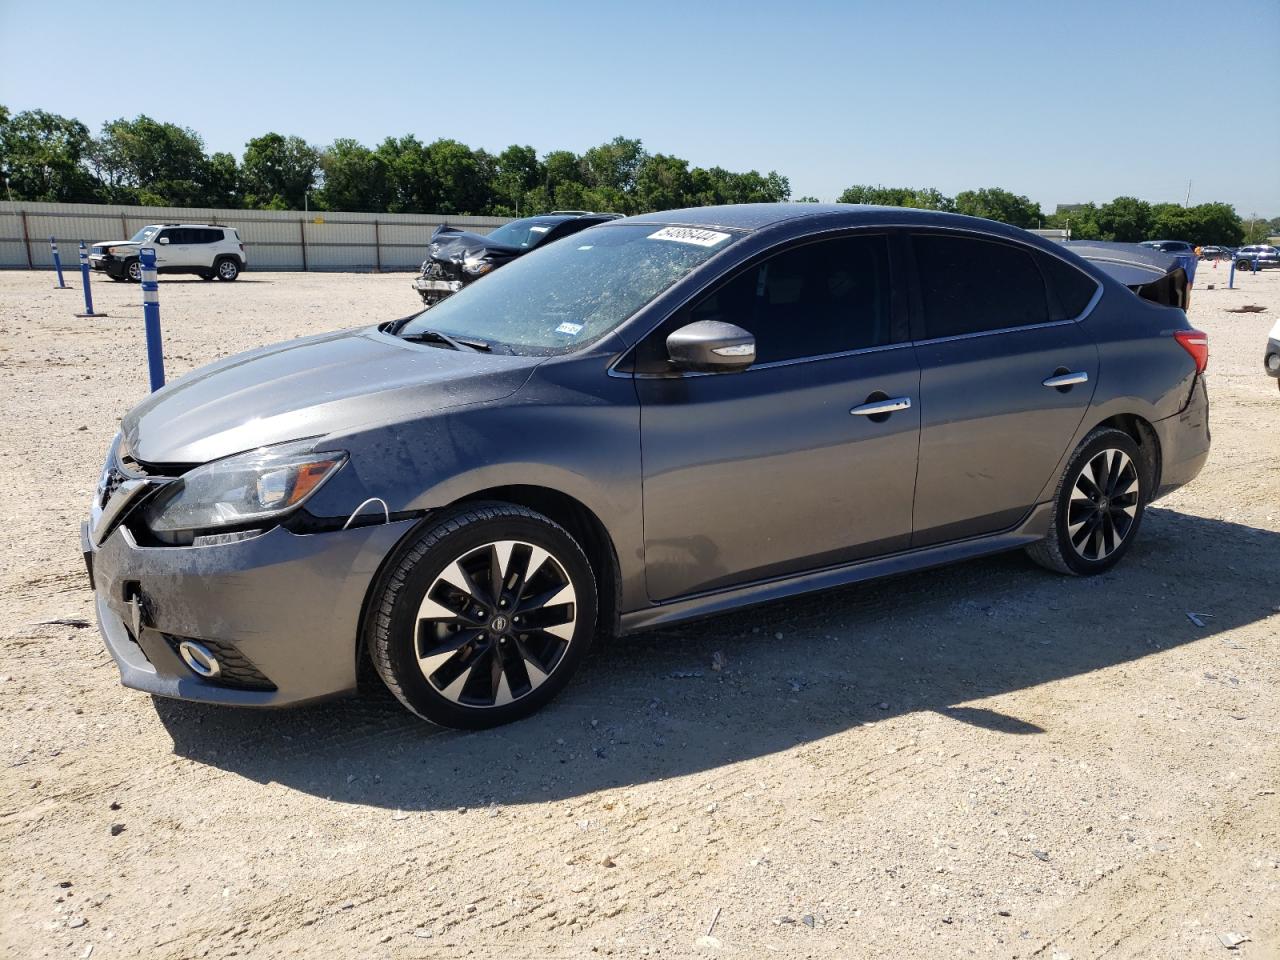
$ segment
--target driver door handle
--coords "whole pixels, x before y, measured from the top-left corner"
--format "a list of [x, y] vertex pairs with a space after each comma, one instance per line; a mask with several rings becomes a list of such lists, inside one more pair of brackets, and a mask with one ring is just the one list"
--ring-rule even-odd
[[1059, 375], [1052, 376], [1046, 379], [1042, 382], [1044, 387], [1051, 388], [1062, 388], [1084, 383], [1088, 381], [1088, 376], [1087, 372], [1071, 372]]
[[860, 416], [869, 416], [886, 415], [891, 413], [911, 409], [911, 400], [907, 397], [901, 397], [870, 402], [851, 408], [850, 414]]

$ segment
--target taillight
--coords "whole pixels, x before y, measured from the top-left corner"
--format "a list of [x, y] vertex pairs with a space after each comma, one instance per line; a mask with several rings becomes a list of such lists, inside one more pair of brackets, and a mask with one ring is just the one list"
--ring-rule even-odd
[[1208, 337], [1206, 333], [1193, 329], [1175, 331], [1173, 335], [1175, 339], [1192, 357], [1196, 365], [1197, 374], [1202, 374], [1206, 369], [1209, 356]]

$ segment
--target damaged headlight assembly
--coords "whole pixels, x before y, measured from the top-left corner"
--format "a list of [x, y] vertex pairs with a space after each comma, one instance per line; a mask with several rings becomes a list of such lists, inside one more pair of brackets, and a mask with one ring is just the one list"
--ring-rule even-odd
[[490, 261], [482, 259], [469, 258], [463, 261], [462, 268], [467, 274], [474, 276], [480, 276], [489, 272], [494, 268], [494, 264]]
[[144, 510], [143, 519], [149, 529], [163, 540], [193, 533], [210, 533], [209, 537], [196, 537], [197, 544], [223, 542], [238, 538], [218, 535], [218, 531], [277, 520], [301, 505], [323, 485], [347, 461], [347, 453], [339, 451], [313, 452], [298, 449], [310, 445], [293, 443], [274, 448], [263, 448], [215, 461], [189, 471], [159, 494]]

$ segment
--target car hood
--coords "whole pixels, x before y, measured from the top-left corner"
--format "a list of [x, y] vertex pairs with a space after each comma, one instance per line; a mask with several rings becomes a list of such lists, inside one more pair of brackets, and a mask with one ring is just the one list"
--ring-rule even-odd
[[95, 248], [105, 248], [113, 246], [140, 246], [139, 243], [129, 240], [119, 240], [115, 241], [108, 241], [98, 242], [92, 245]]
[[471, 353], [425, 344], [409, 343], [372, 327], [298, 339], [231, 357], [178, 378], [134, 408], [121, 422], [129, 455], [145, 464], [198, 464], [265, 445], [347, 431], [369, 424], [415, 418], [459, 405], [496, 400], [514, 393], [527, 379], [540, 358]]
[[433, 235], [429, 252], [432, 259], [447, 263], [467, 259], [486, 259], [500, 263], [504, 263], [519, 256], [525, 251], [518, 247], [494, 243], [484, 236], [448, 227], [438, 227]]

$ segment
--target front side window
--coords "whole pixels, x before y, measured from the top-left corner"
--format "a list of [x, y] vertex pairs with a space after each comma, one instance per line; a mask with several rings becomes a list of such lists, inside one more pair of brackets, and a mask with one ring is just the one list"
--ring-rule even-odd
[[1030, 252], [1013, 245], [967, 237], [924, 234], [912, 237], [923, 309], [924, 339], [957, 336], [1049, 322], [1049, 312], [1044, 280]]
[[736, 241], [737, 234], [708, 229], [635, 223], [596, 226], [563, 241], [540, 247], [470, 285], [418, 316], [398, 331], [404, 337], [435, 330], [459, 338], [479, 340], [523, 354], [552, 355], [572, 351], [607, 334], [681, 278]]
[[891, 343], [891, 296], [887, 238], [883, 236], [858, 236], [826, 240], [792, 248], [747, 269], [700, 301], [688, 312], [687, 322], [713, 320], [736, 324], [756, 337], [756, 364], [835, 354]]

